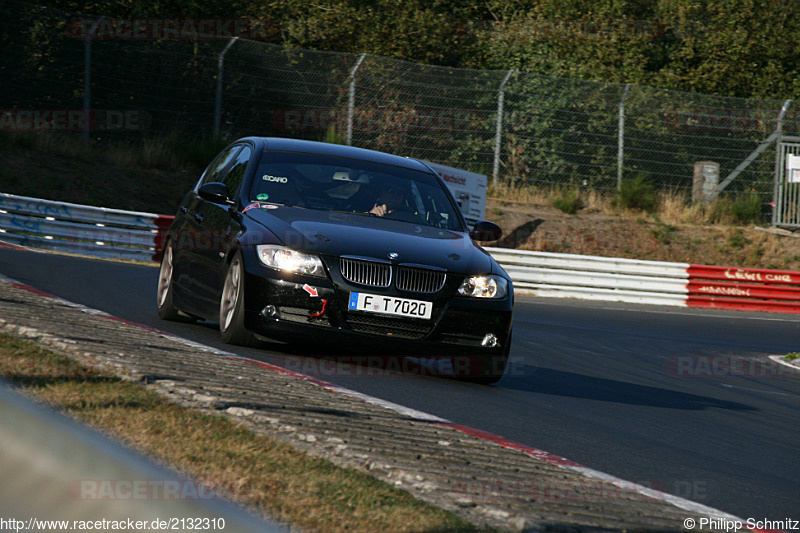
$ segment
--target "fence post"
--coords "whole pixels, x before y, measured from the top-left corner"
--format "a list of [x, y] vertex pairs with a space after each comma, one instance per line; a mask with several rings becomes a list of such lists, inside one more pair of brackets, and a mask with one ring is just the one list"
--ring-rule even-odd
[[90, 78], [91, 72], [91, 33], [84, 38], [84, 81], [83, 104], [83, 120], [82, 143], [84, 146], [88, 146], [90, 113], [91, 95], [91, 82]]
[[105, 17], [99, 17], [92, 26], [92, 29], [85, 35], [84, 44], [84, 80], [83, 103], [83, 113], [82, 144], [88, 146], [89, 133], [91, 126], [91, 67], [92, 37], [96, 34], [98, 26]]
[[629, 82], [625, 87], [619, 106], [618, 131], [617, 179], [617, 192], [621, 191], [623, 175], [624, 149], [624, 135], [625, 113], [625, 101], [631, 86]]
[[497, 187], [498, 181], [501, 145], [504, 99], [504, 92], [505, 86], [513, 72], [513, 69], [507, 72], [499, 88], [497, 118], [496, 125], [495, 148], [493, 168], [493, 186]]
[[216, 88], [213, 133], [214, 139], [218, 139], [220, 135], [221, 121], [221, 104], [223, 83], [224, 57], [231, 47], [238, 39], [238, 37], [233, 37], [227, 44], [218, 57], [217, 81]]
[[774, 184], [772, 220], [772, 226], [776, 227], [779, 221], [783, 216], [783, 189], [782, 185], [779, 181], [782, 175], [779, 167], [782, 163], [782, 159], [780, 151], [781, 149], [782, 127], [783, 119], [792, 102], [792, 99], [787, 99], [784, 103], [778, 117], [775, 131], [776, 137], [776, 158]]
[[346, 143], [348, 146], [352, 146], [352, 140], [356, 90], [356, 74], [366, 55], [364, 52], [359, 57], [350, 74], [349, 94], [348, 107], [347, 125], [346, 138]]
[[754, 161], [774, 142], [779, 140], [781, 135], [783, 118], [792, 103], [792, 99], [787, 99], [783, 105], [777, 120], [776, 128], [768, 138], [761, 142], [759, 146], [729, 174], [707, 198], [706, 203], [710, 203], [742, 172]]

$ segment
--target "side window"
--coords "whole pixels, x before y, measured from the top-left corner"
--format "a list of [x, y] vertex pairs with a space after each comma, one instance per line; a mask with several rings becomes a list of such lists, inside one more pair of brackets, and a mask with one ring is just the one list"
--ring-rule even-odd
[[234, 145], [219, 154], [215, 160], [211, 163], [204, 173], [200, 183], [202, 184], [221, 181], [221, 180], [224, 175], [225, 170], [242, 146], [240, 145]]
[[233, 197], [236, 197], [238, 191], [241, 186], [247, 166], [250, 160], [252, 154], [252, 150], [250, 146], [245, 146], [236, 156], [234, 161], [230, 169], [222, 182], [226, 184]]

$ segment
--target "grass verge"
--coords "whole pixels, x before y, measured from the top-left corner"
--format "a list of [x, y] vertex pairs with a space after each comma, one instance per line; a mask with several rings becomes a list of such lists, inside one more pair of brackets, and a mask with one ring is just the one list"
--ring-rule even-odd
[[303, 530], [336, 531], [475, 531], [474, 527], [451, 513], [415, 499], [407, 493], [358, 471], [338, 467], [323, 459], [311, 457], [285, 443], [256, 434], [222, 416], [184, 408], [171, 403], [141, 386], [83, 366], [65, 356], [43, 349], [28, 341], [0, 333], [0, 374], [26, 391], [83, 422], [89, 423], [126, 444], [171, 465], [180, 472], [199, 481], [223, 489], [236, 500], [278, 519], [287, 521]]
[[595, 189], [568, 187], [542, 187], [504, 182], [497, 185], [489, 184], [487, 197], [498, 201], [532, 205], [550, 205], [567, 214], [577, 214], [584, 210], [628, 218], [639, 218], [644, 214], [666, 222], [707, 226], [713, 225], [728, 226], [746, 226], [763, 222], [760, 199], [756, 194], [750, 193], [719, 197], [707, 204], [690, 200], [684, 192], [672, 190], [657, 191], [645, 178], [638, 177], [625, 183], [618, 195], [608, 191], [604, 193]]

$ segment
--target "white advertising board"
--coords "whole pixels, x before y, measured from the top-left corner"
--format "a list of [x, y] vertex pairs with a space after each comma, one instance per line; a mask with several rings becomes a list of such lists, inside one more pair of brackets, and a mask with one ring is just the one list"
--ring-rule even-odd
[[787, 154], [786, 159], [786, 166], [788, 182], [791, 183], [800, 183], [800, 155]]
[[443, 165], [425, 162], [440, 175], [455, 198], [463, 214], [468, 222], [472, 223], [485, 219], [485, 212], [487, 189], [487, 176]]

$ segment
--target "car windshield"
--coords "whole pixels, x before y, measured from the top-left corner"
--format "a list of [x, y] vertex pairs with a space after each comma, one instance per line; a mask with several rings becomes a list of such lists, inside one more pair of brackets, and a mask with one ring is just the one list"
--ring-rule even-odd
[[347, 212], [368, 216], [375, 216], [457, 231], [464, 231], [461, 219], [439, 180], [430, 173], [365, 161], [300, 153], [264, 151], [261, 156], [250, 192], [249, 201], [312, 209]]

